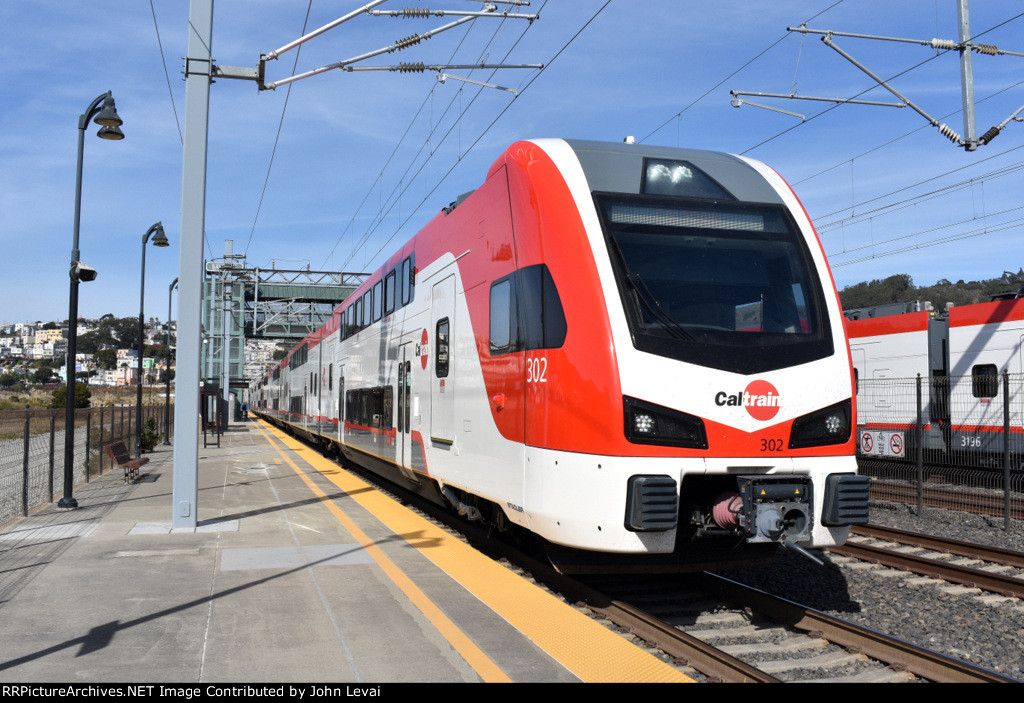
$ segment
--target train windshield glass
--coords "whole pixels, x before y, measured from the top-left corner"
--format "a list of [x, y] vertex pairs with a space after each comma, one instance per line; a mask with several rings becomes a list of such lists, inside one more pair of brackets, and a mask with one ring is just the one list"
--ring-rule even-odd
[[741, 373], [755, 373], [811, 360], [832, 354], [831, 336], [826, 323], [821, 288], [804, 241], [782, 206], [609, 195], [597, 196], [635, 346], [645, 351]]

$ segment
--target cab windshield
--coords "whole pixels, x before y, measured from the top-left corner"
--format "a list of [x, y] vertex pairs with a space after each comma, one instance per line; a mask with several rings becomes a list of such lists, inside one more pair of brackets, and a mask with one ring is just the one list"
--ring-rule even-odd
[[783, 206], [646, 196], [598, 195], [597, 200], [635, 346], [641, 350], [739, 373], [757, 373], [831, 355], [832, 343], [825, 316], [822, 292], [804, 240]]

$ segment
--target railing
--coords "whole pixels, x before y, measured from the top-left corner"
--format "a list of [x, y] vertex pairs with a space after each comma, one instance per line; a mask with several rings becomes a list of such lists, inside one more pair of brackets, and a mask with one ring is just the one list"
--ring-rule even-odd
[[857, 397], [858, 457], [861, 473], [872, 478], [872, 497], [877, 499], [916, 504], [919, 515], [932, 506], [1002, 517], [1007, 529], [1012, 518], [1021, 519], [1021, 503], [1024, 493], [1024, 374], [997, 374], [979, 365], [971, 375], [920, 377], [859, 379]]
[[[0, 524], [27, 514], [37, 506], [50, 502], [63, 494], [64, 477], [65, 409], [0, 412]], [[134, 451], [136, 443], [136, 408], [132, 406], [115, 407], [79, 409], [75, 411], [75, 431], [73, 481], [74, 485], [89, 481], [111, 468], [110, 461], [102, 451], [103, 446], [122, 439]], [[143, 407], [143, 423], [150, 417], [155, 418], [160, 441], [164, 441], [166, 410], [164, 405]], [[170, 414], [170, 432], [173, 437], [173, 405]]]

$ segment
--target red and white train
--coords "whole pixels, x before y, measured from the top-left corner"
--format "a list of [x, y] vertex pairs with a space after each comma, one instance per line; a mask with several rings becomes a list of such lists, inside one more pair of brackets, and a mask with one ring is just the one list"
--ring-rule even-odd
[[348, 459], [496, 527], [542, 539], [550, 558], [566, 572], [613, 562], [619, 567], [676, 569], [737, 562], [784, 546], [819, 547], [844, 543], [851, 525], [867, 519], [867, 481], [856, 474], [851, 363], [838, 296], [813, 226], [788, 184], [764, 163], [708, 151], [546, 139], [513, 143], [492, 165], [483, 184], [438, 214], [341, 305], [322, 329], [310, 335], [249, 390], [252, 408]]
[[1024, 369], [1024, 297], [953, 307], [937, 315], [929, 303], [904, 303], [847, 312], [849, 340], [857, 384], [858, 432], [860, 454], [915, 459], [917, 444], [916, 377], [922, 377], [921, 421], [923, 428], [923, 448], [962, 460], [966, 457], [997, 457], [1004, 451], [1004, 426], [1009, 423], [1010, 452], [1019, 457], [1024, 451], [1024, 394], [1021, 382]]

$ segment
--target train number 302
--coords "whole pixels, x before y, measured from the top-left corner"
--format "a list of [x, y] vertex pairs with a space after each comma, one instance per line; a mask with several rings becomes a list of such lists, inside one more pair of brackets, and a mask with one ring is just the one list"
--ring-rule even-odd
[[546, 375], [548, 362], [546, 357], [539, 357], [537, 358], [531, 358], [527, 359], [527, 383], [547, 383]]
[[761, 452], [781, 452], [783, 448], [783, 440], [779, 439], [760, 439], [761, 447]]

